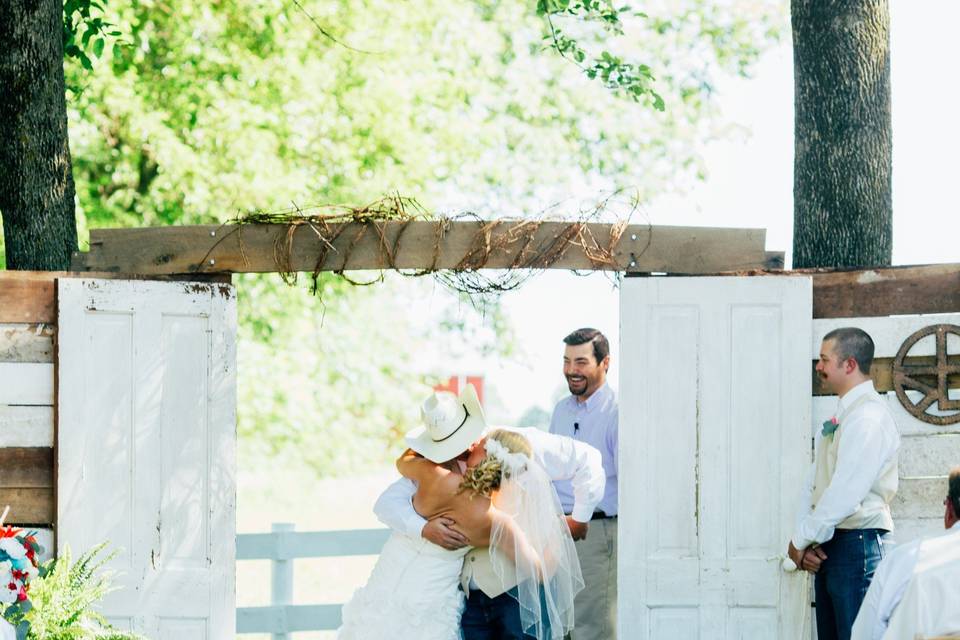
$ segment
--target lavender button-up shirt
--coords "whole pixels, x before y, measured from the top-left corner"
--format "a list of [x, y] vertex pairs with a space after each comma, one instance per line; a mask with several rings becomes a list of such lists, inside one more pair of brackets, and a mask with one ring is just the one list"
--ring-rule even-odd
[[[570, 395], [561, 400], [554, 409], [549, 429], [551, 433], [571, 437], [594, 447], [600, 451], [606, 479], [604, 496], [596, 508], [608, 515], [618, 515], [618, 407], [614, 391], [605, 383], [584, 402], [577, 402], [576, 396]], [[572, 485], [568, 480], [554, 482], [564, 511], [570, 514], [574, 503]]]

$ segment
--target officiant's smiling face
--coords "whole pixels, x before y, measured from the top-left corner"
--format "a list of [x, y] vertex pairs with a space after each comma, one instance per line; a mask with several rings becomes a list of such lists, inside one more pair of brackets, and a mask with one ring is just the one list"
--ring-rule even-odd
[[597, 362], [592, 342], [578, 345], [567, 345], [564, 350], [563, 371], [570, 393], [575, 396], [585, 399], [604, 384], [606, 372], [609, 362], [609, 354], [601, 362]]

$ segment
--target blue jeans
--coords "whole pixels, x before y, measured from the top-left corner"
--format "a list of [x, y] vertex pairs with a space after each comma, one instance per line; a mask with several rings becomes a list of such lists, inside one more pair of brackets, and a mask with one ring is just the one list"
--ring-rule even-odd
[[827, 557], [816, 574], [814, 583], [815, 591], [817, 634], [818, 640], [849, 640], [853, 624], [877, 567], [884, 554], [883, 541], [886, 531], [881, 529], [865, 529], [849, 530], [837, 529], [832, 539], [820, 546]]
[[[461, 629], [463, 633], [463, 640], [528, 640], [535, 635], [524, 633], [521, 620], [516, 587], [494, 598], [489, 597], [481, 591], [471, 589], [461, 620]], [[542, 586], [540, 590], [542, 608], [545, 603], [545, 596]], [[548, 627], [546, 636], [550, 636]]]

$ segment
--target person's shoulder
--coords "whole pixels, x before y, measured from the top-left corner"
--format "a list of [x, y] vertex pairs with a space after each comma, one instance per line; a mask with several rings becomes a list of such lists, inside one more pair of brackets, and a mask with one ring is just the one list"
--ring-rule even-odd
[[604, 394], [601, 398], [601, 409], [604, 413], [617, 418], [619, 411], [617, 394], [608, 384], [604, 388]]
[[876, 397], [869, 401], [865, 402], [859, 407], [848, 417], [847, 421], [850, 427], [861, 428], [876, 428], [878, 427], [897, 431], [896, 422], [884, 396], [876, 394]]

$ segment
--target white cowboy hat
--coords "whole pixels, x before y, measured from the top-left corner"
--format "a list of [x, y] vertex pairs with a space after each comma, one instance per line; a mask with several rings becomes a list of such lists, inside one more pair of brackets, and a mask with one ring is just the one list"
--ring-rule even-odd
[[482, 436], [487, 427], [481, 406], [475, 389], [472, 384], [467, 384], [459, 396], [447, 391], [435, 392], [421, 404], [421, 418], [424, 425], [412, 430], [406, 434], [406, 442], [410, 448], [433, 462], [443, 462], [453, 459], [465, 451]]

